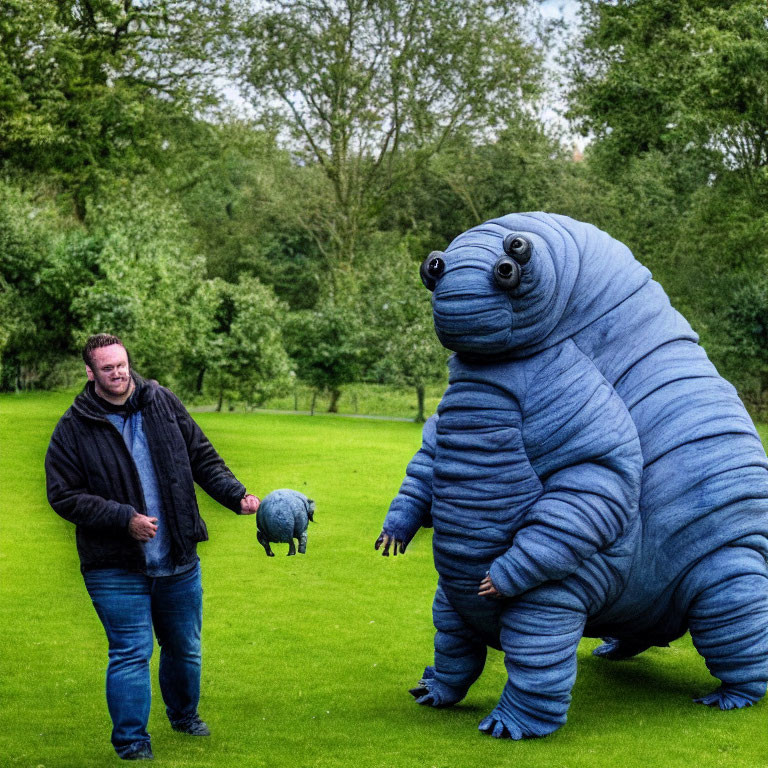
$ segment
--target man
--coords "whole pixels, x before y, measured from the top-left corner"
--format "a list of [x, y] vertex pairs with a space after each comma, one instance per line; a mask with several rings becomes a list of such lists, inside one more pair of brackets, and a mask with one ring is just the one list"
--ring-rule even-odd
[[89, 338], [83, 351], [88, 383], [56, 426], [46, 456], [47, 496], [55, 512], [76, 525], [76, 538], [85, 584], [108, 637], [107, 702], [113, 724], [112, 744], [122, 759], [153, 759], [147, 726], [150, 708], [149, 660], [153, 649], [153, 627], [161, 649], [159, 683], [172, 728], [196, 736], [210, 735], [197, 710], [200, 690], [202, 593], [196, 543], [209, 538], [196, 502], [193, 480], [215, 500], [239, 514], [254, 514], [260, 499], [244, 490], [176, 396], [156, 382], [144, 380], [131, 370], [129, 354], [118, 337], [101, 334]]

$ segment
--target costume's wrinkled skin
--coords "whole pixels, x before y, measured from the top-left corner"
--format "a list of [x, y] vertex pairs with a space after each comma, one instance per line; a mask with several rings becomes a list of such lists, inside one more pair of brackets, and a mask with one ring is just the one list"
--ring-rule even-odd
[[257, 539], [269, 557], [274, 556], [269, 543], [289, 543], [289, 556], [297, 554], [294, 539], [298, 540], [298, 553], [306, 554], [308, 522], [314, 521], [315, 503], [300, 492], [289, 489], [279, 489], [270, 493], [262, 500], [257, 513]]
[[[576, 673], [576, 647], [583, 634], [608, 639], [595, 653], [613, 659], [627, 658], [653, 645], [665, 645], [687, 631], [721, 687], [699, 701], [725, 709], [747, 706], [765, 695], [768, 665], [768, 461], [750, 419], [732, 386], [718, 375], [685, 319], [671, 307], [666, 294], [625, 246], [594, 227], [559, 215], [513, 214], [478, 226], [457, 237], [444, 253], [434, 252], [422, 266], [422, 279], [432, 292], [435, 329], [442, 344], [453, 351], [448, 388], [435, 415], [424, 426], [423, 445], [407, 467], [407, 476], [386, 517], [380, 539], [403, 549], [420, 527], [434, 525], [433, 548], [439, 581], [434, 604], [435, 660], [413, 692], [419, 703], [440, 707], [459, 702], [482, 671], [488, 646], [504, 650], [508, 677], [500, 702], [479, 727], [496, 737], [520, 738], [546, 735], [564, 724]], [[497, 595], [477, 594], [487, 574]]]

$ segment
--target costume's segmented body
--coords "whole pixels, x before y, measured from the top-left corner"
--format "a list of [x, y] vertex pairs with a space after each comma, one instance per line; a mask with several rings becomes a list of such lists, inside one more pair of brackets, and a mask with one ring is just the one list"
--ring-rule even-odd
[[[496, 736], [544, 736], [564, 723], [575, 676], [576, 647], [582, 634], [612, 638], [598, 652], [619, 659], [681, 636], [687, 629], [721, 687], [702, 701], [725, 708], [745, 706], [765, 694], [768, 664], [768, 462], [756, 432], [733, 387], [718, 375], [687, 322], [671, 306], [662, 289], [624, 246], [593, 227], [558, 215], [509, 215], [463, 233], [444, 253], [431, 254], [421, 271], [432, 294], [436, 330], [443, 344], [457, 353], [450, 362], [450, 383], [436, 415], [425, 424], [423, 445], [409, 465], [405, 481], [384, 522], [384, 533], [408, 542], [420, 526], [434, 525], [433, 548], [439, 583], [434, 605], [435, 659], [416, 692], [421, 703], [444, 707], [461, 699], [482, 670], [487, 645], [504, 649], [509, 678], [500, 702], [480, 727]], [[503, 600], [479, 597], [478, 585], [488, 572]]]

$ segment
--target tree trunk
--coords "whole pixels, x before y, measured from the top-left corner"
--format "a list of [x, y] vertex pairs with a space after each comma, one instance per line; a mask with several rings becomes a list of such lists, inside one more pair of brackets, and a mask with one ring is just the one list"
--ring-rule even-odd
[[204, 376], [206, 371], [206, 367], [202, 366], [198, 373], [196, 384], [196, 394], [201, 394], [203, 385]]
[[332, 389], [330, 402], [328, 410], [329, 413], [338, 413], [338, 402], [342, 394], [341, 390], [336, 389]]
[[416, 387], [418, 404], [417, 409], [417, 415], [415, 419], [416, 423], [423, 423], [425, 420], [424, 415], [425, 389], [424, 385], [417, 385]]
[[223, 398], [224, 394], [223, 389], [220, 389], [219, 393], [218, 402], [216, 408], [216, 412], [221, 412], [223, 403]]
[[313, 389], [312, 395], [310, 411], [310, 415], [314, 416], [317, 395], [317, 391]]

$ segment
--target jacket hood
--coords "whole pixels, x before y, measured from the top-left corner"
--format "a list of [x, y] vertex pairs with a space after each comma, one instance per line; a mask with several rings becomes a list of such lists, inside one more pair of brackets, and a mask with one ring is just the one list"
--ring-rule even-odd
[[[93, 381], [88, 381], [81, 393], [78, 394], [73, 403], [72, 410], [79, 415], [85, 418], [103, 420], [107, 412], [95, 394], [95, 387]], [[135, 390], [126, 403], [128, 413], [139, 411], [152, 402], [159, 386], [157, 381], [144, 379], [132, 371], [131, 375], [135, 385]]]

